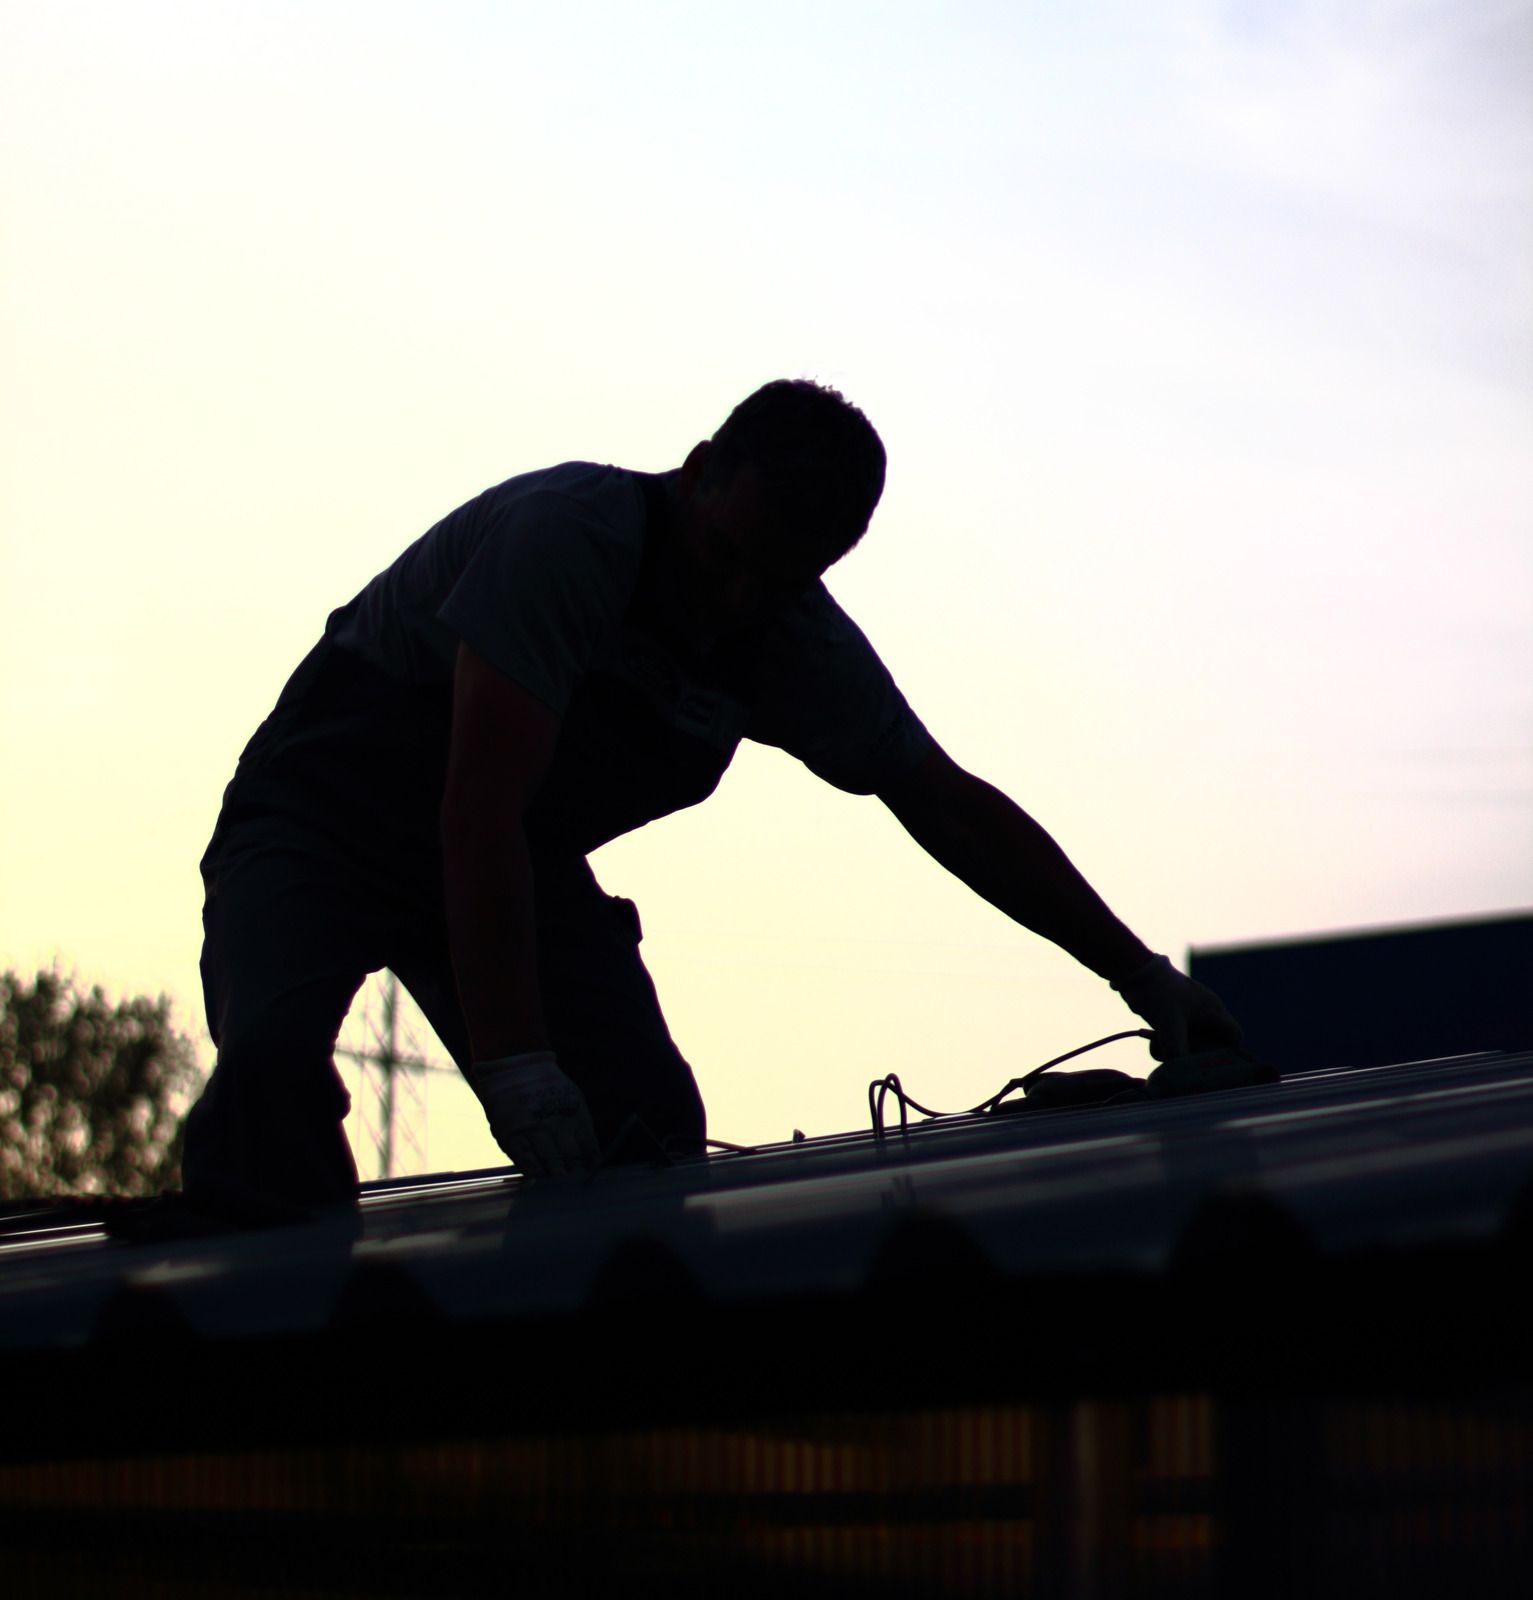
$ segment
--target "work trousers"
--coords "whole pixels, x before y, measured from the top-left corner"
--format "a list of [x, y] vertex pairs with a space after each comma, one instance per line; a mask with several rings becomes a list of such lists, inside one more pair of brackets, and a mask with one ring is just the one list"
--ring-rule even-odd
[[[377, 685], [359, 668], [321, 649], [296, 674], [277, 710], [245, 752], [202, 866], [205, 888], [202, 975], [207, 1021], [218, 1052], [215, 1069], [188, 1118], [182, 1167], [186, 1196], [209, 1210], [257, 1222], [300, 1218], [312, 1208], [354, 1201], [358, 1172], [342, 1125], [350, 1100], [333, 1060], [340, 1027], [367, 974], [388, 967], [413, 997], [461, 1070], [471, 1059], [450, 961], [434, 827], [392, 832], [354, 777], [383, 736], [395, 737], [401, 713], [380, 714]], [[530, 833], [541, 987], [547, 1028], [561, 1068], [584, 1092], [602, 1150], [615, 1163], [702, 1152], [706, 1114], [692, 1073], [672, 1039], [639, 952], [641, 929], [633, 903], [603, 893], [581, 851], [555, 838]]]
[[[350, 1101], [333, 1059], [344, 1016], [368, 973], [387, 966], [411, 994], [460, 1069], [471, 1060], [440, 909], [373, 889], [311, 851], [264, 847], [234, 853], [216, 867], [205, 906], [202, 972], [207, 1018], [218, 1052], [215, 1070], [188, 1118], [183, 1164], [185, 1193], [209, 1208], [253, 1221], [272, 1220], [355, 1198], [358, 1172], [343, 1129]], [[640, 927], [633, 903], [603, 894], [583, 857], [534, 856], [540, 975], [548, 1029], [561, 1067], [585, 1093], [600, 1145], [618, 1162], [702, 1151], [705, 1112], [692, 1072], [672, 1040], [639, 953]]]

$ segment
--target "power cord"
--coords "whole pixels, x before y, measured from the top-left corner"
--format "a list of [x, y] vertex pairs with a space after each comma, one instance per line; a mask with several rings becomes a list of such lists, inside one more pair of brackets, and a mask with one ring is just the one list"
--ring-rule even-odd
[[881, 1140], [885, 1137], [884, 1108], [888, 1096], [892, 1093], [900, 1106], [900, 1133], [908, 1133], [908, 1113], [911, 1108], [929, 1118], [982, 1114], [994, 1111], [1007, 1095], [1020, 1088], [1025, 1092], [1030, 1084], [1044, 1073], [1066, 1061], [1110, 1043], [1129, 1038], [1152, 1039], [1151, 1030], [1135, 1029], [1112, 1034], [1062, 1054], [1008, 1082], [995, 1094], [968, 1111], [935, 1111], [921, 1104], [904, 1091], [898, 1075], [891, 1073], [870, 1083], [868, 1090], [870, 1117], [875, 1138]]
[[[888, 1096], [892, 1094], [900, 1107], [900, 1131], [907, 1134], [910, 1109], [930, 1118], [983, 1114], [994, 1111], [1007, 1096], [1017, 1089], [1027, 1090], [1028, 1086], [1045, 1072], [1069, 1060], [1110, 1043], [1129, 1038], [1152, 1039], [1150, 1029], [1136, 1029], [1114, 1033], [1060, 1055], [1008, 1082], [995, 1094], [968, 1111], [939, 1111], [926, 1107], [905, 1092], [897, 1074], [891, 1073], [868, 1084], [869, 1113], [876, 1139], [885, 1138], [884, 1109]], [[630, 1114], [587, 1176], [593, 1177], [610, 1163], [619, 1151], [635, 1137], [650, 1147], [664, 1165], [675, 1165], [680, 1155], [668, 1147], [676, 1141], [657, 1137], [636, 1114]], [[748, 1146], [708, 1137], [703, 1142], [706, 1147], [738, 1154], [755, 1154], [764, 1146]], [[795, 1142], [802, 1137], [795, 1132]]]
[[[634, 1139], [648, 1147], [661, 1164], [673, 1167], [687, 1153], [672, 1148], [681, 1141], [673, 1136], [665, 1138], [658, 1137], [636, 1113], [630, 1113], [586, 1177], [593, 1177], [611, 1163], [618, 1153]], [[760, 1147], [743, 1145], [713, 1138], [705, 1138], [703, 1146], [741, 1154], [754, 1154]]]

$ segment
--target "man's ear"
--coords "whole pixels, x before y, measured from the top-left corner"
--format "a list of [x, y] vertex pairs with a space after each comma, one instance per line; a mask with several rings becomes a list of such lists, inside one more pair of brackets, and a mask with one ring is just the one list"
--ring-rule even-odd
[[696, 444], [688, 454], [682, 466], [680, 481], [682, 488], [689, 493], [695, 489], [703, 474], [710, 449], [710, 442], [705, 440]]

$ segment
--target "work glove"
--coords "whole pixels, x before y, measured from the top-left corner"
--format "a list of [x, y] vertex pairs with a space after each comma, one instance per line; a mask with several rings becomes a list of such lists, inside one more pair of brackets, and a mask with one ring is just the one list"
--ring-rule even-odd
[[1197, 1051], [1240, 1045], [1243, 1032], [1213, 991], [1180, 973], [1163, 954], [1111, 985], [1133, 1011], [1149, 1024], [1154, 1033], [1148, 1048], [1157, 1061], [1165, 1061]]
[[561, 1175], [597, 1166], [601, 1154], [586, 1101], [579, 1087], [559, 1069], [552, 1050], [526, 1052], [472, 1064], [467, 1075], [485, 1110], [492, 1133], [503, 1151], [523, 1174], [537, 1178]]

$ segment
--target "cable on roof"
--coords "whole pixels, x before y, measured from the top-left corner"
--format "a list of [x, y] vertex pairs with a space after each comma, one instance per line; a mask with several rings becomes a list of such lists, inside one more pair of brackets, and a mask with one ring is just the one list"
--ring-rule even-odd
[[[910, 1109], [930, 1119], [982, 1114], [995, 1110], [1008, 1094], [1019, 1088], [1024, 1091], [1039, 1076], [1064, 1062], [1102, 1046], [1128, 1038], [1152, 1039], [1150, 1030], [1137, 1029], [1118, 1032], [1066, 1052], [1009, 1081], [998, 1092], [968, 1111], [938, 1111], [923, 1105], [905, 1092], [898, 1075], [892, 1072], [868, 1085], [869, 1112], [875, 1137], [881, 1142], [885, 1135], [884, 1106], [891, 1093], [899, 1106], [901, 1135], [908, 1134]], [[635, 1113], [629, 1115], [588, 1176], [592, 1177], [603, 1169], [624, 1145], [636, 1137], [651, 1146], [665, 1165], [674, 1165], [681, 1154], [671, 1149], [674, 1139], [659, 1139]], [[739, 1154], [754, 1154], [766, 1147], [742, 1145], [714, 1138], [704, 1138], [704, 1146]]]
[[[694, 1153], [671, 1148], [682, 1141], [673, 1136], [662, 1139], [654, 1133], [637, 1113], [630, 1113], [614, 1137], [601, 1153], [596, 1165], [590, 1170], [588, 1177], [593, 1177], [611, 1162], [620, 1150], [634, 1140], [650, 1148], [664, 1165], [673, 1166], [683, 1155]], [[744, 1145], [707, 1137], [703, 1142], [705, 1146], [742, 1154], [755, 1154], [760, 1147]]]
[[922, 1105], [904, 1091], [897, 1074], [891, 1073], [870, 1083], [868, 1091], [870, 1116], [875, 1137], [881, 1141], [885, 1135], [883, 1106], [891, 1093], [900, 1105], [900, 1134], [908, 1134], [908, 1110], [912, 1109], [931, 1119], [982, 1114], [994, 1111], [1008, 1094], [1019, 1088], [1025, 1092], [1030, 1084], [1044, 1073], [1066, 1061], [1110, 1043], [1129, 1038], [1152, 1039], [1151, 1030], [1135, 1029], [1114, 1033], [1064, 1053], [1009, 1081], [995, 1094], [968, 1111], [937, 1111]]

